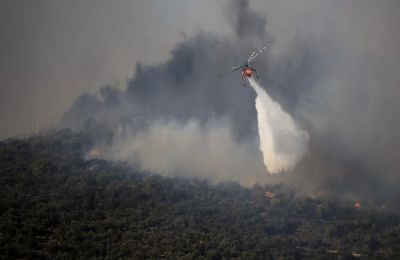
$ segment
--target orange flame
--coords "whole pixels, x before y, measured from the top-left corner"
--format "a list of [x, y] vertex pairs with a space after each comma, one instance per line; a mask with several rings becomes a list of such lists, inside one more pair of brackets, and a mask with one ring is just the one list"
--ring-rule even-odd
[[320, 197], [321, 196], [321, 192], [319, 191], [313, 191], [312, 193], [311, 191], [311, 196], [316, 197]]
[[89, 157], [93, 159], [95, 159], [100, 158], [101, 154], [101, 152], [100, 148], [94, 148], [90, 150], [88, 154]]
[[276, 196], [275, 195], [273, 192], [268, 191], [266, 192], [265, 193], [265, 197], [269, 198], [270, 199], [271, 199]]

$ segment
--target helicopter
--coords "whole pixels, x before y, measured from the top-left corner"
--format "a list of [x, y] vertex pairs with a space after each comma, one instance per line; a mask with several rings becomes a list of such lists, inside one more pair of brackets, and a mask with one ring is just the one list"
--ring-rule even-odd
[[260, 54], [265, 50], [266, 50], [267, 46], [265, 46], [257, 52], [253, 52], [245, 62], [241, 65], [232, 67], [231, 71], [229, 72], [234, 72], [239, 70], [241, 69], [242, 71], [241, 78], [242, 80], [246, 79], [250, 79], [254, 73], [257, 79], [259, 78], [259, 77], [256, 69], [250, 66], [250, 63]]
[[253, 76], [253, 72], [256, 76], [258, 80], [259, 77], [257, 73], [256, 69], [250, 66], [248, 62], [246, 62], [242, 65], [233, 67], [231, 72], [238, 71], [236, 70], [242, 69], [241, 79], [251, 78]]

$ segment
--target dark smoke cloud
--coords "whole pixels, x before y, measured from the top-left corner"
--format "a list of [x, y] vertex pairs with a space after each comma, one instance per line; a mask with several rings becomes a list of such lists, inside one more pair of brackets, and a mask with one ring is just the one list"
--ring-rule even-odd
[[175, 118], [183, 121], [195, 118], [205, 123], [210, 117], [229, 116], [233, 122], [238, 134], [242, 135], [252, 129], [255, 117], [253, 101], [255, 96], [249, 89], [243, 88], [238, 84], [237, 75], [224, 75], [236, 61], [234, 59], [237, 46], [240, 50], [239, 45], [232, 44], [226, 39], [220, 39], [215, 35], [201, 32], [197, 36], [179, 44], [171, 52], [171, 58], [163, 64], [156, 66], [146, 66], [139, 63], [136, 68], [135, 75], [128, 83], [126, 91], [122, 93], [112, 87], [102, 88], [100, 98], [86, 95], [77, 99], [74, 105], [64, 116], [62, 122], [67, 125], [79, 125], [89, 116], [96, 118], [103, 118], [110, 108], [118, 115], [128, 113], [138, 117], [143, 117], [150, 121], [157, 120], [161, 118]]
[[229, 6], [228, 10], [229, 14], [228, 13], [228, 18], [231, 22], [237, 37], [242, 39], [248, 37], [254, 37], [258, 39], [265, 39], [266, 33], [265, 27], [266, 25], [266, 18], [261, 16], [254, 12], [250, 9], [248, 1], [233, 1]]
[[[208, 123], [223, 118], [228, 122], [221, 127], [232, 127], [233, 137], [220, 144], [239, 149], [239, 154], [245, 158], [244, 165], [250, 165], [261, 157], [249, 140], [256, 135], [256, 116], [254, 106], [254, 94], [250, 88], [243, 88], [236, 74], [222, 76], [232, 65], [239, 64], [254, 50], [270, 43], [270, 55], [258, 58], [255, 63], [260, 75], [261, 85], [310, 133], [310, 154], [293, 171], [274, 177], [274, 181], [283, 181], [304, 193], [319, 190], [328, 191], [338, 196], [367, 200], [371, 203], [396, 203], [393, 199], [398, 197], [399, 170], [397, 156], [400, 143], [397, 102], [399, 97], [398, 76], [400, 55], [399, 24], [395, 10], [396, 2], [388, 1], [383, 5], [368, 1], [353, 6], [345, 3], [315, 4], [326, 15], [320, 20], [312, 21], [317, 28], [308, 33], [296, 32], [285, 44], [276, 36], [267, 34], [266, 17], [250, 10], [249, 1], [229, 1], [226, 14], [235, 34], [231, 36], [202, 32], [193, 37], [188, 37], [171, 51], [169, 59], [164, 63], [152, 66], [137, 64], [135, 73], [123, 92], [111, 86], [102, 89], [99, 97], [83, 94], [64, 115], [62, 125], [81, 127], [89, 117], [107, 125], [115, 133], [135, 131], [133, 125], [140, 119], [148, 124], [150, 133], [156, 133], [155, 129], [162, 129], [167, 137], [176, 138], [170, 131], [175, 130], [191, 136], [194, 143], [210, 142], [208, 153], [215, 150], [213, 129], [221, 129]], [[231, 163], [230, 158], [225, 153], [222, 162], [213, 168], [223, 172], [218, 179], [229, 180], [229, 175], [220, 168]], [[388, 42], [389, 56], [379, 40], [364, 38], [371, 33]], [[250, 183], [267, 181], [259, 177], [259, 162], [256, 167], [248, 169], [257, 173]], [[236, 172], [232, 179], [243, 182], [247, 173], [240, 174]], [[167, 122], [175, 127], [162, 128], [162, 122]], [[341, 25], [341, 20], [351, 22], [348, 26]], [[190, 147], [183, 147], [187, 150], [188, 158], [191, 154]], [[151, 156], [151, 150], [144, 149], [147, 156]], [[197, 176], [205, 169], [195, 169]], [[141, 146], [133, 139], [135, 149]], [[152, 138], [139, 131], [143, 138]], [[213, 178], [209, 173], [202, 176]], [[250, 148], [250, 153], [241, 153]], [[147, 164], [154, 165], [151, 159]], [[370, 21], [366, 17], [374, 17]], [[128, 159], [124, 153], [123, 158]]]

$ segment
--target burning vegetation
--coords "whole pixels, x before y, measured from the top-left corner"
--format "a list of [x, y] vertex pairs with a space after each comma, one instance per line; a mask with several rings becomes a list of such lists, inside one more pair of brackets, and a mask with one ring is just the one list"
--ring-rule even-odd
[[269, 191], [265, 192], [265, 197], [269, 199], [271, 199], [275, 197], [275, 194], [272, 192]]
[[86, 156], [89, 159], [100, 159], [100, 158], [102, 154], [101, 149], [99, 147], [95, 147], [90, 150], [89, 151]]
[[11, 139], [0, 142], [0, 180], [1, 190], [0, 209], [0, 254], [5, 258], [136, 258], [140, 259], [153, 258], [158, 259], [193, 258], [220, 259], [224, 258], [261, 259], [298, 258], [313, 259], [322, 256], [334, 258], [359, 257], [396, 259], [400, 257], [400, 216], [388, 212], [365, 209], [355, 209], [346, 202], [336, 200], [295, 196], [282, 186], [256, 186], [246, 189], [235, 183], [222, 183], [213, 185], [203, 180], [160, 177], [118, 164], [101, 160], [83, 160], [93, 143], [89, 136], [65, 130], [23, 140]]

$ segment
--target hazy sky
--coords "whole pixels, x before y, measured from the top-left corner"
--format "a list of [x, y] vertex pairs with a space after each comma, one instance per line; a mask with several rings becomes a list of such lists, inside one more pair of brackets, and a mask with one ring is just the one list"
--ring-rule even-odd
[[167, 58], [170, 50], [178, 40], [182, 40], [185, 34], [190, 36], [199, 30], [213, 31], [224, 27], [225, 20], [221, 15], [221, 5], [216, 1], [164, 1], [160, 0], [148, 1], [109, 1], [105, 0], [71, 1], [46, 0], [30, 1], [0, 1], [0, 88], [1, 92], [0, 103], [0, 137], [12, 136], [34, 130], [37, 120], [44, 126], [57, 122], [60, 116], [82, 92], [94, 92], [106, 84], [118, 82], [121, 88], [125, 87], [126, 80], [132, 75], [136, 63], [140, 61], [149, 64], [161, 62]]
[[[71, 1], [47, 0], [28, 1], [16, 0], [2, 0], [0, 4], [0, 120], [1, 124], [0, 137], [12, 136], [35, 130], [37, 120], [43, 126], [56, 123], [61, 115], [82, 92], [94, 93], [102, 86], [117, 82], [121, 88], [125, 88], [127, 79], [131, 77], [136, 63], [140, 61], [149, 64], [161, 62], [168, 58], [171, 48], [185, 37], [196, 34], [200, 30], [229, 34], [231, 29], [225, 15], [229, 10], [223, 5], [224, 1], [187, 1], [169, 0], [132, 1], [124, 0], [113, 1], [101, 0]], [[376, 57], [376, 61], [390, 62], [396, 65], [393, 69], [398, 70], [399, 1], [372, 1], [272, 0], [270, 1], [251, 1], [251, 8], [266, 16], [268, 21], [267, 30], [274, 38], [275, 42], [271, 57], [284, 55], [295, 36], [309, 37], [318, 42], [319, 38], [327, 39], [331, 37], [336, 49], [345, 55], [361, 56]]]
[[[35, 131], [37, 120], [42, 127], [56, 123], [61, 115], [71, 104], [73, 100], [83, 92], [94, 92], [104, 85], [117, 82], [121, 88], [125, 87], [126, 80], [131, 76], [138, 61], [150, 64], [165, 61], [175, 43], [202, 30], [229, 34], [231, 29], [225, 16], [228, 11], [221, 1], [187, 1], [169, 0], [132, 1], [124, 0], [112, 1], [102, 0], [70, 1], [48, 0], [27, 1], [19, 0], [2, 0], [0, 4], [0, 92], [0, 138]], [[320, 7], [308, 8], [317, 1], [305, 1], [303, 5], [295, 1], [253, 1], [252, 6], [259, 11], [268, 13], [269, 29], [282, 41], [291, 35], [299, 17], [306, 17], [311, 12], [314, 17], [321, 16]]]

